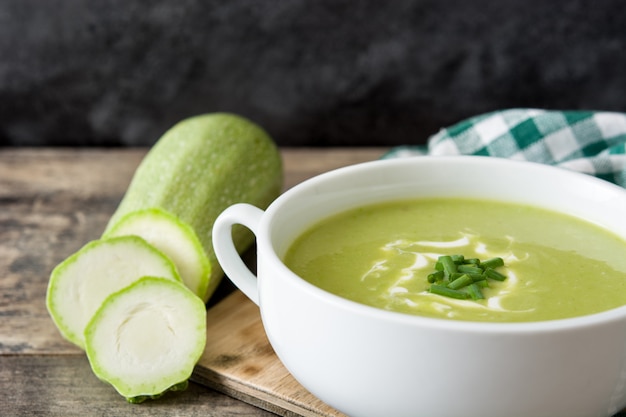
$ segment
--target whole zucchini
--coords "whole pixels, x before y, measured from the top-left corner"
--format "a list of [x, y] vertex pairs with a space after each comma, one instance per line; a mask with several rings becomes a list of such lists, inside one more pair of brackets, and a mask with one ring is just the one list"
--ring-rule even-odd
[[[123, 198], [106, 227], [103, 238], [131, 234], [140, 236], [172, 259], [178, 270], [184, 283], [197, 295], [206, 302], [215, 290], [223, 275], [215, 256], [211, 241], [212, 226], [217, 216], [226, 208], [235, 203], [246, 202], [265, 209], [279, 194], [282, 186], [282, 164], [279, 152], [274, 142], [262, 128], [243, 117], [226, 113], [212, 113], [189, 118], [177, 123], [159, 139], [139, 165]], [[237, 249], [241, 252], [250, 246], [254, 236], [242, 227], [233, 230]]]

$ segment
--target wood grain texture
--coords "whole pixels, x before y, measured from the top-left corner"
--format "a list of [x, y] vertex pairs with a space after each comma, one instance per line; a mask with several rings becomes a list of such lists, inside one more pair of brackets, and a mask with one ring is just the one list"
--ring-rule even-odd
[[2, 149], [0, 153], [0, 269], [2, 276], [0, 283], [0, 314], [3, 318], [1, 326], [0, 352], [24, 353], [31, 352], [69, 353], [78, 351], [62, 339], [52, 324], [45, 307], [45, 293], [50, 272], [55, 265], [89, 241], [99, 236], [110, 214], [116, 207], [144, 151], [10, 150]]
[[240, 416], [269, 417], [274, 414], [192, 382], [186, 391], [167, 394], [157, 401], [150, 401], [139, 404], [129, 404], [109, 385], [101, 382], [94, 376], [84, 355], [40, 356], [16, 356], [0, 355], [0, 385], [3, 390], [0, 400], [0, 415], [6, 417], [22, 416], [75, 417], [93, 416], [122, 417], [133, 415], [137, 417], [160, 416], [176, 416], [205, 417], [209, 416], [232, 417]]
[[207, 312], [207, 346], [194, 372], [193, 380], [201, 383], [283, 416], [339, 417], [341, 414], [316, 398], [301, 386], [289, 373], [276, 356], [264, 332], [258, 307], [239, 291], [236, 291]]
[[[110, 215], [114, 211], [147, 149], [90, 149], [0, 148], [0, 391], [8, 395], [0, 396], [0, 415], [129, 415], [128, 405], [105, 384], [94, 378], [82, 351], [62, 338], [49, 317], [45, 304], [45, 296], [49, 275], [54, 266], [88, 242], [100, 236]], [[381, 148], [333, 148], [329, 149], [282, 149], [286, 189], [321, 172], [351, 164], [376, 159], [385, 151]], [[194, 384], [193, 388], [160, 405], [132, 409], [132, 414], [144, 415], [268, 415], [265, 411]], [[232, 285], [226, 279], [209, 308], [233, 290]], [[225, 384], [223, 390], [234, 396], [239, 395]], [[206, 400], [210, 406], [199, 409], [197, 404]], [[266, 368], [260, 363], [254, 364], [261, 374]]]

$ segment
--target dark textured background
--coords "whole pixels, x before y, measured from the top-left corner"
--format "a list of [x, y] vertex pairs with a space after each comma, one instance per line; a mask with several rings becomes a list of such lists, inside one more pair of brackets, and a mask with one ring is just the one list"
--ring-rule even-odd
[[421, 143], [438, 129], [475, 114], [508, 107], [615, 110], [626, 110], [626, 2], [617, 0], [580, 1], [568, 0], [468, 0], [462, 1], [408, 0], [387, 1], [363, 0], [207, 0], [0, 0], [0, 145], [149, 145], [179, 119], [204, 112], [231, 111], [248, 117], [263, 125], [280, 145], [385, 145]]

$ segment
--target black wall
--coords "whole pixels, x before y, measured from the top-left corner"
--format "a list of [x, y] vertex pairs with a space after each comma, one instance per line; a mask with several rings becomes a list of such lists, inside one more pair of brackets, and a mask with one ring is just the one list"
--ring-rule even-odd
[[626, 2], [617, 0], [580, 1], [566, 0], [468, 0], [464, 1], [406, 0], [391, 1], [371, 0], [208, 0], [0, 0], [0, 146], [79, 145], [104, 146], [150, 145], [176, 121], [195, 114], [217, 111], [237, 112], [263, 125], [280, 145], [353, 146], [422, 143], [438, 129], [475, 114], [510, 107], [532, 107], [626, 111]]

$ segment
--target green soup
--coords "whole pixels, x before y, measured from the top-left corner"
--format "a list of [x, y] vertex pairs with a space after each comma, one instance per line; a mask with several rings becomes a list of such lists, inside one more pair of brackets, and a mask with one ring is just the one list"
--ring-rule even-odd
[[[348, 299], [383, 309], [423, 316], [473, 321], [522, 322], [567, 318], [600, 312], [626, 304], [626, 241], [599, 226], [574, 217], [533, 207], [500, 202], [442, 198], [391, 202], [358, 208], [328, 218], [307, 231], [294, 242], [284, 257], [285, 264], [298, 275], [322, 289]], [[482, 259], [499, 256], [506, 262], [502, 270], [508, 278], [504, 282], [493, 281], [483, 290], [485, 300], [458, 300], [430, 293], [427, 279], [439, 255], [461, 254]]]

